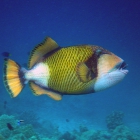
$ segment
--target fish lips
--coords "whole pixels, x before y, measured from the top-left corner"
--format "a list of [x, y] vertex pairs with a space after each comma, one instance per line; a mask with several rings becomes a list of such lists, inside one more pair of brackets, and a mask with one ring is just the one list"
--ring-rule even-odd
[[128, 67], [128, 65], [125, 61], [121, 61], [123, 62], [118, 63], [115, 68], [119, 70], [125, 74], [127, 74], [129, 72], [126, 68]]

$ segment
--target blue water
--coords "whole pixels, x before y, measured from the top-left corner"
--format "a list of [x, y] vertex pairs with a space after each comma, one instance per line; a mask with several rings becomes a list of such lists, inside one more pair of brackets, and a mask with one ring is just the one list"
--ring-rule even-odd
[[[105, 117], [113, 111], [124, 111], [124, 123], [136, 132], [140, 133], [140, 7], [140, 1], [136, 0], [132, 1], [128, 0], [119, 0], [115, 1], [105, 0], [54, 0], [33, 0], [18, 1], [2, 0], [0, 6], [0, 53], [6, 51], [11, 53], [10, 58], [21, 64], [21, 65], [28, 62], [28, 53], [47, 36], [52, 37], [61, 47], [80, 44], [93, 44], [101, 46], [113, 52], [125, 60], [128, 65], [129, 73], [122, 82], [111, 88], [101, 92], [93, 94], [77, 96], [64, 96], [61, 102], [55, 101], [44, 95], [42, 96], [34, 96], [28, 86], [26, 86], [22, 93], [17, 98], [11, 99], [6, 90], [3, 84], [2, 76], [3, 74], [3, 56], [0, 56], [0, 71], [1, 75], [0, 86], [1, 93], [0, 98], [0, 113], [5, 114], [19, 116], [26, 111], [30, 114], [35, 114], [35, 118], [37, 122], [42, 123], [42, 129], [46, 126], [44, 122], [48, 121], [58, 126], [60, 131], [70, 131], [78, 128], [81, 124], [97, 130], [102, 130], [106, 129]], [[2, 108], [5, 100], [7, 104], [6, 109]], [[25, 118], [19, 118], [26, 120], [26, 119], [30, 120], [30, 115]]]

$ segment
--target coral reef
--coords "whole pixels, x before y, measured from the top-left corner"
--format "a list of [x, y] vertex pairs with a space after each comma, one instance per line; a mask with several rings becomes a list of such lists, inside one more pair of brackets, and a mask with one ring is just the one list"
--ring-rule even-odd
[[76, 136], [75, 136], [69, 132], [66, 132], [60, 136], [58, 140], [75, 140], [76, 138]]
[[106, 131], [102, 131], [96, 130], [98, 131], [94, 130], [89, 130], [85, 132], [78, 135], [77, 134], [76, 140], [80, 140], [78, 139], [83, 140], [110, 140], [111, 136], [112, 135], [108, 132]]
[[[34, 135], [35, 139], [33, 140], [41, 140], [38, 137], [38, 136], [33, 129], [32, 125], [28, 124], [28, 125], [21, 126], [19, 127], [17, 123], [17, 121], [14, 116], [10, 116], [3, 114], [5, 115], [0, 116], [0, 138], [4, 140], [22, 140], [31, 139]], [[7, 127], [7, 123], [9, 123], [13, 128], [13, 130], [11, 130]]]
[[[40, 124], [38, 122], [39, 119], [36, 114], [32, 111], [24, 111], [16, 116], [18, 117], [18, 118], [22, 120], [23, 118], [24, 120], [27, 124], [32, 124], [34, 128], [38, 127]], [[41, 127], [41, 126], [40, 125], [40, 127]]]
[[113, 130], [118, 126], [123, 125], [123, 121], [124, 113], [120, 111], [114, 111], [106, 117], [106, 121], [107, 127], [110, 131]]
[[123, 125], [119, 125], [121, 126], [116, 127], [114, 131], [112, 132], [112, 136], [111, 140], [140, 140], [140, 136], [139, 136], [135, 134], [127, 127]]
[[[140, 135], [138, 135], [134, 133], [128, 127], [124, 126], [123, 121], [123, 113], [121, 112], [114, 112], [107, 116], [107, 124], [108, 130], [96, 130], [90, 129], [83, 125], [80, 125], [78, 130], [76, 129], [70, 132], [67, 132], [69, 131], [63, 133], [59, 131], [58, 127], [54, 127], [50, 122], [42, 122], [45, 123], [46, 128], [44, 127], [39, 128], [41, 125], [42, 124], [38, 125], [38, 126], [39, 130], [43, 129], [42, 130], [43, 133], [40, 131], [37, 131], [38, 129], [34, 129], [33, 125], [29, 124], [19, 125], [18, 126], [16, 118], [13, 116], [9, 116], [5, 114], [1, 115], [0, 118], [0, 140], [140, 140]], [[14, 129], [9, 129], [7, 125], [8, 122], [13, 128]]]
[[0, 133], [0, 140], [5, 140], [5, 139]]

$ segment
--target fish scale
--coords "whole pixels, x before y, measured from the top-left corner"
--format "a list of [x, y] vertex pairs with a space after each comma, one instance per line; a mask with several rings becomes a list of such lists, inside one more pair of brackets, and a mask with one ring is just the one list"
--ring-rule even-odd
[[50, 78], [48, 84], [49, 82], [49, 88], [51, 88], [57, 91], [57, 90], [63, 93], [66, 92], [70, 93], [74, 93], [76, 91], [78, 92], [76, 93], [83, 92], [86, 86], [87, 88], [88, 84], [89, 83], [84, 83], [80, 81], [76, 73], [76, 69], [78, 64], [81, 62], [85, 62], [93, 53], [93, 51], [91, 47], [87, 46], [88, 47], [71, 47], [66, 49], [64, 48], [58, 51], [48, 58], [46, 62], [50, 69]]

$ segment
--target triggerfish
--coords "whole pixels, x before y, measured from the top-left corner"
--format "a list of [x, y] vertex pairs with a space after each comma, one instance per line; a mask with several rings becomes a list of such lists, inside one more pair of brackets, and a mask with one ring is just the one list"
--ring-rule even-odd
[[5, 59], [4, 68], [4, 83], [6, 88], [11, 96], [12, 97], [16, 97], [22, 90], [25, 84], [29, 83], [30, 87], [32, 91], [35, 95], [40, 95], [45, 94], [54, 99], [55, 100], [61, 100], [63, 95], [76, 95], [92, 93], [100, 91], [110, 87], [118, 83], [125, 77], [128, 72], [125, 68], [127, 66], [123, 59], [122, 59], [111, 52], [101, 47], [94, 45], [80, 45], [64, 47], [60, 47], [54, 40], [49, 37], [47, 37], [44, 41], [35, 47], [31, 52], [28, 63], [28, 70], [22, 67], [14, 61], [10, 59]]

